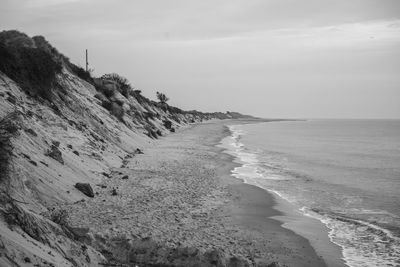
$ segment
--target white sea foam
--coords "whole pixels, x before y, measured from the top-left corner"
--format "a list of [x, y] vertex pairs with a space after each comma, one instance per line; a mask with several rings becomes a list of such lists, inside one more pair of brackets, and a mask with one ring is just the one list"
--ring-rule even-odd
[[[326, 214], [321, 214], [308, 209], [307, 207], [302, 207], [300, 210], [307, 216], [318, 219], [322, 222], [330, 229], [329, 233], [329, 237], [332, 242], [338, 245], [342, 248], [344, 259], [347, 265], [354, 267], [397, 266], [399, 264], [398, 260], [400, 257], [400, 240], [389, 231], [378, 226], [364, 221], [343, 217]], [[387, 253], [389, 245], [393, 253]]]
[[[343, 258], [347, 265], [352, 267], [371, 266], [400, 266], [400, 240], [396, 237], [388, 230], [367, 222], [363, 221], [326, 213], [320, 213], [313, 211], [306, 207], [299, 209], [304, 215], [318, 219], [320, 221], [328, 227], [330, 241], [342, 247]], [[282, 192], [268, 188], [260, 182], [264, 180], [282, 180], [287, 179], [268, 171], [268, 169], [262, 168], [257, 154], [247, 151], [244, 144], [239, 141], [246, 133], [237, 126], [231, 126], [230, 129], [232, 133], [230, 143], [229, 153], [235, 156], [242, 165], [233, 169], [231, 174], [237, 178], [241, 179], [246, 183], [257, 186], [273, 193], [289, 202], [294, 203], [295, 201], [292, 197]], [[386, 211], [370, 210], [366, 210], [353, 211], [353, 214], [361, 213], [378, 214], [382, 214]], [[393, 251], [388, 254], [387, 251]]]

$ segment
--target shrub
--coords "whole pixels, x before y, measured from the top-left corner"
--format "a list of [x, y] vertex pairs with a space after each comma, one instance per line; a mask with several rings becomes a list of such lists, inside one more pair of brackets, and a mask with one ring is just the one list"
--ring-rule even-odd
[[56, 78], [56, 74], [61, 72], [61, 64], [54, 61], [50, 54], [40, 49], [27, 47], [9, 47], [1, 43], [0, 44], [0, 70], [17, 83], [19, 84], [22, 89], [32, 96], [39, 96], [44, 98], [50, 100], [52, 95], [52, 88], [54, 85]]
[[131, 95], [139, 102], [137, 103], [142, 103], [144, 102], [144, 98], [146, 98], [141, 95], [142, 91], [140, 90], [133, 90], [132, 92], [131, 90]]
[[102, 103], [102, 107], [106, 109], [111, 112], [112, 108], [112, 104], [111, 101], [107, 100], [103, 100]]
[[16, 30], [11, 30], [7, 31], [4, 31], [0, 32], [0, 43], [2, 43], [8, 46], [13, 47], [34, 47], [35, 44], [33, 40], [27, 35]]
[[115, 116], [117, 118], [122, 122], [124, 122], [123, 118], [124, 114], [124, 111], [122, 107], [116, 103], [112, 103], [111, 110], [111, 114]]
[[85, 70], [81, 67], [78, 66], [71, 63], [69, 66], [70, 67], [72, 72], [74, 73], [80, 78], [92, 84], [94, 83], [93, 79], [90, 72]]
[[131, 95], [133, 95], [135, 97], [141, 96], [141, 90], [133, 90], [132, 92], [131, 90]]
[[18, 121], [18, 112], [14, 112], [10, 113], [0, 120], [0, 182], [5, 182], [7, 177], [8, 177], [13, 148], [12, 142], [11, 141], [11, 137], [17, 134], [19, 127], [17, 123]]
[[156, 92], [157, 99], [158, 99], [161, 104], [166, 104], [166, 103], [169, 99], [164, 93]]
[[100, 78], [104, 80], [109, 80], [114, 81], [118, 84], [120, 93], [126, 97], [127, 98], [132, 90], [132, 88], [129, 82], [126, 78], [115, 73], [111, 73], [109, 74], [105, 74]]

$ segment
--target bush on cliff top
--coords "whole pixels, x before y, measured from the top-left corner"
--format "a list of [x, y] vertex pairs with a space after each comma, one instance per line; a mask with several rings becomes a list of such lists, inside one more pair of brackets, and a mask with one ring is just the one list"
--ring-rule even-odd
[[10, 78], [14, 80], [25, 91], [32, 96], [39, 96], [49, 100], [51, 99], [52, 89], [56, 80], [56, 74], [61, 72], [61, 64], [53, 60], [52, 56], [46, 52], [37, 48], [25, 47], [26, 46], [17, 47], [13, 46], [13, 47], [8, 46], [3, 43], [0, 43], [0, 70]]
[[31, 38], [25, 34], [12, 29], [11, 31], [4, 31], [0, 32], [0, 70], [17, 83], [29, 94], [33, 96], [39, 96], [50, 100], [52, 93], [51, 89], [54, 87], [56, 74], [61, 72], [63, 66], [82, 79], [94, 85], [90, 72], [86, 71], [82, 68], [70, 62], [70, 60], [49, 43], [43, 36], [35, 36]]
[[70, 62], [69, 58], [64, 55], [61, 53], [54, 47], [42, 36], [35, 36], [31, 38], [34, 42], [35, 46], [39, 49], [44, 51], [51, 55], [54, 60], [60, 64], [65, 66], [68, 70], [72, 71], [75, 74], [80, 78], [92, 84], [93, 84], [93, 79], [90, 72], [85, 70], [81, 67], [74, 64]]

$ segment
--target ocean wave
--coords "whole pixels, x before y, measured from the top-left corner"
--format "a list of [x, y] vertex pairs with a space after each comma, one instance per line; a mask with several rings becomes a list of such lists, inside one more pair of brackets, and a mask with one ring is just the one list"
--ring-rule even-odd
[[[373, 223], [353, 218], [343, 214], [304, 207], [299, 210], [306, 216], [312, 217], [319, 220], [328, 227], [330, 241], [342, 247], [343, 258], [348, 266], [354, 267], [385, 266], [400, 266], [400, 239], [390, 231]], [[265, 154], [259, 154], [255, 151], [249, 151], [241, 141], [246, 132], [238, 126], [232, 126], [228, 128], [231, 130], [229, 154], [234, 155], [241, 166], [237, 167], [232, 170], [232, 176], [242, 180], [246, 183], [257, 186], [275, 194], [279, 197], [293, 204], [298, 204], [294, 196], [267, 186], [262, 182], [268, 180], [272, 180], [280, 182], [293, 179], [308, 182], [312, 181], [311, 177], [287, 170], [279, 162], [279, 158], [275, 155], [268, 155], [266, 159]], [[348, 210], [348, 214], [384, 214], [384, 211], [375, 211], [364, 209], [366, 210]]]
[[329, 233], [329, 237], [332, 242], [338, 245], [342, 248], [344, 259], [347, 265], [352, 267], [399, 266], [400, 262], [400, 239], [390, 231], [372, 223], [356, 219], [341, 214], [329, 213], [325, 211], [304, 207], [300, 209], [304, 215], [320, 220], [323, 223], [330, 229]]

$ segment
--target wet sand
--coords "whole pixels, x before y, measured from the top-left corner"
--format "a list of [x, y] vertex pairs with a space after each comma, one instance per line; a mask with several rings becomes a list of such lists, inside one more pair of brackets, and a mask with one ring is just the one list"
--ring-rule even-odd
[[[223, 149], [216, 146], [229, 132], [225, 126], [229, 121], [218, 121], [189, 126], [142, 148], [144, 153], [127, 158], [124, 166], [110, 170], [110, 178], [104, 177], [103, 182], [94, 188], [97, 193], [95, 198], [69, 205], [70, 223], [75, 226], [89, 227], [91, 232], [111, 236], [129, 236], [134, 239], [143, 238], [150, 238], [169, 247], [195, 247], [201, 250], [218, 249], [228, 256], [236, 255], [247, 259], [251, 265], [276, 262], [289, 266], [325, 266], [324, 262], [315, 252], [308, 240], [281, 226], [281, 222], [270, 217], [283, 214], [274, 208], [275, 202], [273, 196], [265, 190], [243, 183], [229, 174], [236, 165], [230, 155], [223, 153]], [[112, 187], [116, 189], [117, 195], [110, 194]]]

